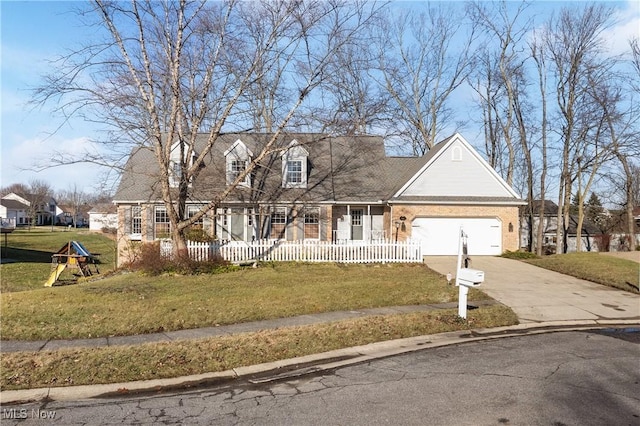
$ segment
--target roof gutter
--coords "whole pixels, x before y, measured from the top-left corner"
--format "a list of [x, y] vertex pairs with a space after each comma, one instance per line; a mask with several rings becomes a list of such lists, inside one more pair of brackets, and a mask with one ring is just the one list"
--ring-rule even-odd
[[432, 201], [420, 200], [389, 200], [388, 203], [390, 205], [396, 204], [397, 205], [403, 204], [401, 205], [494, 205], [505, 206], [503, 205], [516, 206], [527, 205], [526, 201], [521, 200], [505, 201], [486, 201], [474, 200], [466, 201], [458, 200], [460, 201], [448, 200], [436, 200]]

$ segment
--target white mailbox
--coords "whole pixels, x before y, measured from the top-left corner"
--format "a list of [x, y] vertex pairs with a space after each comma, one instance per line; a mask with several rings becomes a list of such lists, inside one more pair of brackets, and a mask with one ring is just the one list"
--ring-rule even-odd
[[479, 286], [484, 280], [484, 271], [468, 268], [461, 268], [457, 270], [458, 276], [458, 284], [471, 287]]
[[462, 318], [467, 319], [467, 298], [470, 287], [471, 288], [479, 286], [484, 280], [484, 271], [462, 267], [464, 259], [464, 265], [467, 266], [468, 257], [467, 242], [468, 237], [461, 226], [460, 228], [458, 254], [456, 277], [456, 284], [459, 288], [458, 315]]

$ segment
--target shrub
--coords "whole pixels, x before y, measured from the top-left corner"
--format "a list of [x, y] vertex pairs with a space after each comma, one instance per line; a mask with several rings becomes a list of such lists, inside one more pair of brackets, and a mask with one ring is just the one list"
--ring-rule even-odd
[[170, 262], [167, 271], [184, 275], [205, 274], [210, 274], [230, 271], [237, 268], [221, 257], [217, 256], [208, 260], [195, 260], [190, 258], [186, 252], [178, 255]]
[[209, 235], [206, 231], [201, 228], [190, 228], [185, 234], [187, 240], [197, 242], [209, 242], [213, 241], [213, 237]]
[[101, 232], [105, 234], [116, 235], [117, 233], [117, 228], [113, 227], [102, 227], [101, 230]]
[[139, 249], [137, 255], [130, 264], [130, 269], [135, 270], [139, 270], [146, 274], [153, 275], [158, 275], [168, 270], [170, 260], [162, 256], [160, 252], [160, 243], [156, 241], [156, 242], [142, 244], [137, 248]]
[[210, 274], [230, 271], [238, 268], [226, 261], [219, 256], [209, 260], [201, 261], [192, 259], [185, 253], [176, 254], [172, 259], [161, 255], [159, 242], [141, 244], [137, 258], [129, 265], [130, 269], [140, 271], [146, 274], [154, 276], [166, 273], [172, 273], [184, 275], [203, 274]]
[[520, 260], [521, 259], [534, 259], [539, 257], [534, 253], [525, 251], [518, 251], [510, 252], [512, 251], [507, 251], [500, 256], [502, 257], [512, 259]]

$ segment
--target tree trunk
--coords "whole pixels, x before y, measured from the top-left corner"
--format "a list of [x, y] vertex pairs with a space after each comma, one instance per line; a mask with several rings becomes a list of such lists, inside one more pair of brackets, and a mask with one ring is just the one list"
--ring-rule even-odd
[[616, 149], [615, 154], [622, 165], [626, 176], [626, 204], [625, 208], [627, 227], [627, 231], [629, 242], [629, 249], [632, 251], [636, 250], [635, 223], [633, 213], [634, 202], [633, 189], [633, 179], [634, 177], [628, 162], [627, 158]]
[[583, 196], [580, 189], [578, 191], [578, 215], [576, 231], [576, 252], [582, 252], [582, 228], [584, 221], [584, 201]]

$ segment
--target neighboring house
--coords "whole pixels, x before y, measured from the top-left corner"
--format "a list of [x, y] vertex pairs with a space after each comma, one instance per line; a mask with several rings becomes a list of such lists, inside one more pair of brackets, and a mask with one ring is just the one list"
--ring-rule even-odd
[[[32, 194], [25, 194], [22, 196], [14, 193], [10, 193], [1, 198], [4, 200], [15, 200], [27, 205], [27, 209], [25, 210], [24, 225], [29, 224], [32, 219], [31, 214], [33, 214], [36, 222], [31, 225], [47, 225], [51, 224], [53, 219], [61, 212], [57, 205], [56, 200], [51, 197], [44, 197]], [[18, 222], [18, 226], [23, 223]], [[32, 205], [35, 201], [36, 205]]]
[[[556, 238], [558, 205], [552, 201], [545, 200], [543, 219], [543, 234], [542, 239], [543, 253], [548, 254], [556, 253], [557, 243]], [[581, 231], [582, 251], [599, 251], [599, 243], [601, 232], [597, 226], [592, 223], [586, 218], [584, 218]], [[575, 252], [577, 249], [577, 239], [578, 219], [577, 215], [570, 215], [568, 227], [566, 232], [567, 246], [567, 252]], [[520, 220], [521, 228], [521, 248], [525, 250], [528, 246], [529, 230], [528, 218], [524, 206], [521, 210], [521, 216]], [[533, 241], [532, 247], [534, 252], [537, 245], [537, 233], [539, 222], [540, 200], [534, 200]]]
[[[386, 157], [383, 138], [372, 136], [331, 136], [316, 134], [285, 134], [279, 138], [279, 151], [265, 158], [253, 172], [196, 226], [218, 239], [251, 241], [261, 239], [328, 241], [347, 240], [362, 242], [385, 238], [398, 240], [419, 239], [425, 255], [451, 255], [457, 253], [461, 225], [469, 237], [469, 255], [491, 255], [518, 249], [518, 207], [524, 203], [519, 196], [458, 133], [434, 146], [424, 157]], [[122, 257], [129, 241], [152, 241], [170, 236], [170, 226], [165, 207], [161, 200], [155, 156], [150, 148], [141, 147], [133, 151], [126, 165], [114, 201], [117, 207], [119, 252]], [[191, 214], [226, 189], [261, 150], [270, 134], [227, 134], [220, 137], [196, 181], [191, 184], [187, 214]], [[204, 134], [195, 148], [196, 152], [207, 141]]]
[[89, 212], [89, 229], [93, 231], [101, 231], [104, 229], [117, 229], [118, 226], [117, 217], [118, 219], [116, 206], [112, 204], [100, 204], [93, 207]]
[[58, 213], [56, 219], [56, 224], [59, 225], [66, 226], [85, 227], [89, 225], [89, 211], [91, 210], [91, 206], [84, 204], [77, 206], [66, 204], [62, 204], [58, 206]]
[[29, 204], [19, 200], [11, 198], [2, 198], [0, 201], [0, 217], [4, 219], [11, 219], [16, 226], [19, 226], [28, 224], [28, 214]]
[[629, 243], [628, 234], [628, 220], [626, 211], [620, 211], [610, 212], [610, 231], [605, 237], [609, 246], [609, 251], [625, 251], [634, 250], [640, 246], [640, 207], [633, 208], [633, 218], [635, 225], [635, 232], [633, 240], [635, 241], [635, 245], [632, 248]]

